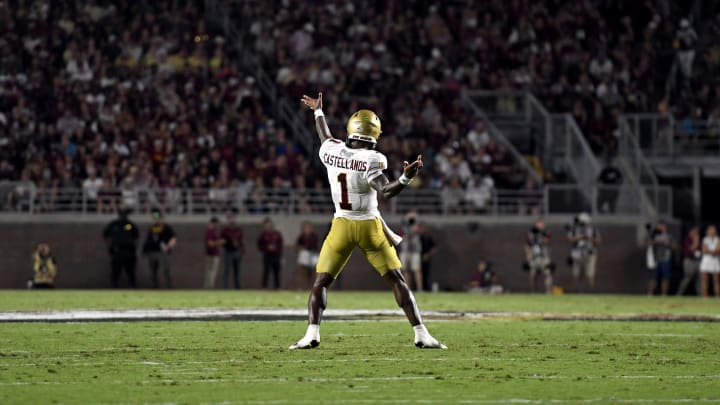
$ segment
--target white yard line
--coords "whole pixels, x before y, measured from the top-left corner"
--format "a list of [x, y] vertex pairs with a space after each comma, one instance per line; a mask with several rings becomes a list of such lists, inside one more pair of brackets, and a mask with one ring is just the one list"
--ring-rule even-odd
[[[0, 312], [0, 322], [81, 322], [104, 321], [140, 321], [163, 320], [279, 320], [304, 319], [307, 315], [306, 309], [248, 308], [194, 308], [192, 309], [148, 309], [126, 310], [81, 310]], [[601, 315], [579, 314], [560, 314], [537, 312], [477, 312], [455, 311], [429, 311], [422, 314], [426, 317], [441, 320], [463, 319], [474, 320], [480, 319], [516, 317], [534, 319], [569, 320], [635, 320], [639, 321], [656, 320], [720, 321], [720, 315], [658, 315], [654, 318], [650, 315]], [[329, 319], [344, 319], [361, 320], [369, 318], [404, 318], [402, 310], [381, 310], [359, 309], [351, 310], [329, 309], [324, 312], [324, 316]]]
[[[540, 356], [533, 358], [528, 357], [522, 358], [490, 357], [468, 357], [452, 359], [444, 358], [370, 358], [366, 357], [356, 358], [328, 359], [314, 359], [308, 358], [273, 360], [230, 359], [222, 360], [188, 361], [166, 363], [155, 361], [146, 361], [138, 362], [134, 360], [130, 361], [114, 360], [110, 362], [97, 362], [75, 361], [71, 358], [55, 356], [44, 358], [45, 363], [15, 363], [11, 361], [0, 362], [1, 367], [35, 367], [53, 365], [58, 361], [62, 362], [63, 367], [71, 366], [76, 367], [120, 365], [132, 365], [137, 364], [177, 371], [179, 366], [183, 368], [189, 365], [194, 365], [239, 364], [255, 364], [259, 363], [270, 364], [328, 363], [353, 363], [418, 362], [443, 362], [448, 361], [457, 362], [523, 362], [536, 361], [540, 359], [544, 361], [566, 361], [562, 358], [550, 359]], [[669, 358], [655, 358], [656, 361], [675, 361], [680, 360], [690, 363], [694, 363], [708, 361], [708, 358]], [[550, 376], [538, 375], [525, 378], [565, 378]], [[607, 378], [619, 378], [623, 376], [607, 376]], [[685, 378], [698, 378], [697, 375]], [[636, 377], [640, 378], [651, 378], [649, 377]], [[577, 378], [575, 376], [566, 378]]]

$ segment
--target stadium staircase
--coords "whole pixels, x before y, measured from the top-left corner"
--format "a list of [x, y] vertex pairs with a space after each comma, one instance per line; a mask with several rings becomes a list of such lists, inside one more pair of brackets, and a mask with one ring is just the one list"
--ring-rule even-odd
[[[715, 123], [702, 120], [684, 120], [678, 121], [670, 114], [645, 113], [623, 115], [620, 120], [622, 135], [626, 145], [622, 152], [630, 151], [633, 155], [641, 157], [634, 171], [644, 185], [650, 184], [653, 179], [659, 183], [673, 184], [674, 196], [661, 196], [660, 201], [668, 206], [680, 217], [697, 222], [702, 218], [701, 197], [715, 192], [712, 185], [705, 182], [720, 180], [720, 161], [717, 157], [720, 152], [720, 127]], [[710, 186], [701, 190], [703, 182]]]
[[[570, 198], [580, 198], [585, 201], [584, 205], [589, 212], [598, 213], [596, 180], [604, 164], [593, 152], [573, 116], [567, 113], [551, 114], [532, 93], [517, 91], [493, 91], [477, 90], [465, 92], [464, 101], [479, 111], [478, 115], [487, 121], [495, 136], [512, 144], [515, 150], [526, 156], [538, 156], [542, 165], [541, 175], [548, 181], [563, 181], [573, 186], [569, 190]], [[624, 174], [624, 185], [620, 187], [617, 205], [617, 212], [632, 213], [649, 219], [672, 214], [671, 191], [660, 185], [655, 174], [632, 136], [622, 136], [621, 154], [615, 159], [615, 164]], [[624, 133], [630, 128], [625, 124]], [[553, 178], [551, 173], [556, 174], [559, 178]]]

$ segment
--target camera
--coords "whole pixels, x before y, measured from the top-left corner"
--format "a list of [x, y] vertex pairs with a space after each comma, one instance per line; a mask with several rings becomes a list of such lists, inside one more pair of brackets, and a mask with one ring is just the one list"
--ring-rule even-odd
[[417, 220], [417, 214], [413, 211], [407, 213], [404, 219], [405, 224], [409, 226], [412, 226], [416, 224]]
[[577, 215], [573, 217], [572, 223], [564, 225], [564, 229], [568, 232], [569, 232], [580, 224], [580, 221], [578, 216]]
[[545, 237], [547, 237], [549, 236], [546, 230], [543, 230], [539, 229], [535, 226], [534, 225], [531, 229], [531, 233], [533, 233], [533, 235]]
[[658, 229], [657, 225], [652, 223], [645, 223], [645, 228], [649, 236], [652, 238], [662, 233], [660, 229]]

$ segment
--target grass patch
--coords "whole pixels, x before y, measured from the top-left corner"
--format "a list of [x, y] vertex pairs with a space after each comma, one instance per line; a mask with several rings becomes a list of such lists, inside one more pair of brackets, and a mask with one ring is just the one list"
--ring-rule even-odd
[[513, 399], [576, 401], [648, 400], [653, 401], [720, 399], [720, 376], [718, 372], [720, 325], [693, 323], [569, 322], [511, 321], [439, 321], [428, 325], [433, 333], [447, 343], [451, 350], [418, 350], [412, 346], [412, 331], [405, 322], [324, 322], [321, 346], [314, 350], [291, 352], [286, 348], [304, 332], [303, 322], [152, 322], [64, 324], [0, 324], [0, 403], [67, 404], [166, 403], [398, 403], [470, 403], [474, 401], [503, 402]]

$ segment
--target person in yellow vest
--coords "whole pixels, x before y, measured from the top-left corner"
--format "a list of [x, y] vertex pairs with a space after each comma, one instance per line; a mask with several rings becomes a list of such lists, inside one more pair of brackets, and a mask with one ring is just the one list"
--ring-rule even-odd
[[50, 248], [47, 243], [40, 243], [33, 254], [33, 276], [28, 285], [31, 288], [54, 288], [54, 282], [57, 272], [57, 263], [53, 257], [52, 257]]

